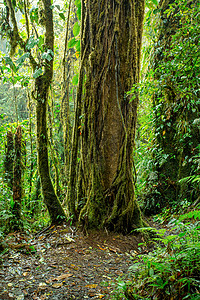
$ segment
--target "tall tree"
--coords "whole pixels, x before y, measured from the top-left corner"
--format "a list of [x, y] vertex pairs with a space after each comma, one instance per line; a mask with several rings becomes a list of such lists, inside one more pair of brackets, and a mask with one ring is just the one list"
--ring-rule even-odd
[[[49, 171], [48, 150], [47, 118], [47, 106], [49, 90], [53, 74], [54, 42], [53, 14], [51, 0], [40, 0], [38, 9], [33, 8], [31, 22], [30, 21], [27, 8], [28, 8], [28, 4], [25, 0], [23, 10], [20, 6], [21, 12], [25, 15], [26, 33], [20, 34], [15, 13], [15, 7], [16, 3], [14, 3], [10, 0], [6, 0], [6, 28], [6, 32], [10, 39], [11, 47], [11, 54], [14, 54], [16, 47], [19, 46], [25, 52], [21, 59], [22, 63], [28, 57], [33, 71], [33, 76], [35, 80], [35, 88], [32, 94], [33, 97], [36, 101], [37, 136], [38, 165], [44, 199], [44, 201], [48, 209], [52, 223], [57, 223], [61, 221], [66, 217], [63, 209], [55, 192], [51, 179]], [[40, 38], [33, 23], [34, 22], [39, 23], [44, 27], [44, 43], [42, 37]], [[40, 49], [44, 50], [38, 55], [37, 60], [34, 54], [34, 47], [38, 45], [39, 41], [43, 42]], [[32, 24], [33, 28], [32, 28], [36, 33], [36, 39], [34, 35], [30, 35], [30, 23]], [[13, 22], [11, 28], [9, 21]], [[25, 34], [27, 38], [23, 39]]]
[[7, 134], [7, 141], [5, 147], [6, 148], [5, 155], [4, 167], [5, 171], [5, 180], [7, 183], [10, 189], [14, 188], [13, 187], [13, 171], [14, 153], [14, 146], [13, 135], [12, 131], [8, 131]]
[[12, 221], [12, 225], [11, 225], [13, 230], [17, 230], [21, 229], [22, 225], [21, 215], [21, 211], [22, 191], [22, 130], [21, 126], [18, 126], [15, 135], [15, 157], [14, 161], [13, 180], [13, 200], [14, 204], [12, 209], [13, 217], [11, 221]]
[[[81, 62], [76, 109], [76, 117], [74, 130], [68, 199], [68, 211], [75, 216], [79, 215], [79, 221], [83, 222], [86, 227], [93, 228], [105, 227], [111, 230], [127, 232], [137, 226], [142, 224], [140, 210], [135, 198], [134, 187], [134, 168], [132, 154], [133, 150], [137, 115], [138, 96], [136, 92], [132, 98], [126, 94], [133, 85], [139, 83], [140, 59], [143, 25], [144, 9], [144, 0], [133, 0], [111, 1], [90, 0], [82, 2], [82, 26], [81, 49]], [[81, 140], [81, 145], [79, 173], [83, 178], [78, 178], [76, 169], [77, 163], [78, 135]], [[86, 73], [85, 92], [82, 87], [83, 83], [84, 72]], [[75, 191], [81, 203], [76, 204]]]

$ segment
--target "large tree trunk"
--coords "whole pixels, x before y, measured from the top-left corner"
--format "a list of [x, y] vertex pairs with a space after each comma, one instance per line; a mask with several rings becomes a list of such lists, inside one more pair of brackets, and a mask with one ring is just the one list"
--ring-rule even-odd
[[[138, 96], [134, 94], [134, 98], [130, 103], [130, 97], [125, 94], [139, 81], [140, 57], [144, 10], [144, 0], [134, 1], [125, 0], [119, 1], [100, 1], [88, 0], [86, 3], [82, 1], [83, 18], [82, 23], [82, 64], [85, 68], [86, 74], [85, 92], [80, 121], [80, 114], [76, 116], [76, 128], [80, 129], [81, 143], [81, 163], [82, 185], [78, 190], [82, 197], [82, 208], [78, 219], [90, 228], [106, 227], [111, 230], [127, 232], [142, 223], [139, 207], [135, 199], [134, 186], [133, 164], [132, 155], [134, 143], [137, 114]], [[72, 203], [69, 198], [69, 209], [76, 207], [76, 203]], [[81, 104], [79, 100], [76, 108], [80, 111]], [[71, 174], [74, 181], [76, 175]], [[80, 87], [83, 82], [79, 82]]]

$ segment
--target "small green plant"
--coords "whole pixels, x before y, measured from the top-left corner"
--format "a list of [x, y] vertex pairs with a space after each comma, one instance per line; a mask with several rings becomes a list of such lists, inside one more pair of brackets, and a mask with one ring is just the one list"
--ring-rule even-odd
[[132, 282], [126, 289], [127, 299], [196, 299], [200, 299], [200, 220], [200, 211], [192, 211], [181, 216], [177, 219], [172, 219], [168, 224], [167, 229], [158, 231], [156, 236], [153, 240], [158, 243], [154, 251], [149, 253], [146, 255], [138, 255], [134, 263], [130, 268], [132, 275]]
[[127, 283], [123, 278], [119, 277], [116, 280], [116, 282], [113, 282], [112, 285], [114, 286], [114, 290], [110, 296], [110, 299], [117, 300], [123, 300], [127, 299], [125, 295], [125, 293], [127, 289]]

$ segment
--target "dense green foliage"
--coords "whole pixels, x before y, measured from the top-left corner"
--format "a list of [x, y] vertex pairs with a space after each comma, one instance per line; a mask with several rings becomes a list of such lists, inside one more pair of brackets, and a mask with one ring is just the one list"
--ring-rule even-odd
[[[199, 231], [200, 227], [198, 210], [200, 189], [200, 83], [200, 58], [199, 54], [200, 38], [200, 24], [199, 1], [194, 0], [190, 1], [186, 0], [163, 1], [146, 1], [145, 33], [143, 41], [141, 73], [141, 84], [133, 87], [129, 94], [140, 94], [136, 144], [134, 151], [135, 166], [133, 172], [137, 172], [136, 193], [141, 207], [144, 213], [154, 215], [154, 220], [160, 223], [159, 227], [165, 227], [166, 217], [169, 223], [165, 229], [155, 230], [151, 228], [140, 229], [151, 233], [154, 250], [146, 254], [141, 254], [146, 244], [140, 245], [139, 255], [132, 257], [133, 265], [130, 269], [131, 277], [119, 282], [114, 299], [199, 299], [200, 271], [200, 238]], [[30, 37], [24, 29], [26, 18], [21, 2], [17, 1], [15, 9], [23, 16], [19, 21], [22, 25], [20, 35], [27, 41], [25, 54], [17, 45], [9, 44], [5, 38], [5, 27], [4, 20], [6, 12], [2, 11], [1, 27], [2, 43], [1, 56], [0, 111], [0, 237], [12, 230], [14, 200], [12, 188], [8, 180], [8, 169], [5, 169], [7, 137], [8, 131], [14, 134], [18, 125], [22, 125], [25, 150], [23, 154], [22, 165], [22, 190], [21, 217], [25, 231], [35, 231], [49, 224], [50, 220], [46, 206], [43, 201], [37, 164], [36, 145], [36, 125], [35, 112], [36, 104], [33, 95], [33, 81], [42, 75], [44, 61], [50, 60], [52, 52], [44, 47], [44, 34], [37, 34], [42, 32], [41, 20], [39, 20], [39, 7], [34, 6], [29, 10], [33, 33]], [[74, 116], [76, 92], [78, 81], [80, 46], [81, 1], [76, 0], [70, 11], [70, 0], [62, 8], [58, 5], [53, 6], [55, 31], [54, 74], [47, 106], [48, 144], [50, 173], [57, 195], [64, 207], [69, 181], [69, 158], [71, 154], [72, 129], [74, 124]], [[28, 60], [30, 52], [38, 62], [39, 67], [31, 74]], [[81, 115], [77, 135], [81, 136], [84, 115]], [[82, 208], [87, 199], [80, 199], [78, 210]], [[68, 36], [63, 28], [68, 26]], [[180, 214], [171, 218], [173, 213]], [[76, 173], [83, 172], [77, 168]], [[78, 160], [80, 160], [80, 152], [78, 152]]]
[[[141, 83], [140, 89], [141, 99], [141, 107], [139, 113], [139, 123], [136, 156], [138, 175], [138, 195], [143, 199], [143, 203], [146, 213], [154, 213], [167, 205], [171, 205], [179, 202], [181, 206], [185, 202], [193, 203], [198, 198], [199, 192], [199, 180], [191, 181], [199, 176], [199, 112], [200, 108], [199, 95], [199, 71], [200, 59], [198, 54], [199, 50], [199, 33], [200, 35], [198, 3], [192, 0], [190, 4], [185, 1], [171, 1], [172, 4], [160, 9], [161, 18], [158, 18], [158, 11], [152, 21], [147, 16], [146, 39], [150, 39], [152, 52], [149, 66], [147, 66], [145, 78]], [[148, 57], [149, 49], [149, 42], [144, 50], [144, 57]], [[156, 24], [153, 30], [147, 26], [151, 24]]]
[[170, 221], [165, 229], [156, 230], [152, 228], [148, 229], [157, 232], [157, 237], [152, 239], [156, 243], [155, 249], [147, 254], [138, 255], [137, 258], [133, 258], [134, 264], [130, 268], [133, 277], [132, 279], [134, 283], [127, 287], [127, 295], [128, 299], [152, 299], [152, 297], [158, 299], [199, 299], [200, 273], [200, 267], [199, 263], [200, 259], [200, 234], [199, 211], [192, 211]]

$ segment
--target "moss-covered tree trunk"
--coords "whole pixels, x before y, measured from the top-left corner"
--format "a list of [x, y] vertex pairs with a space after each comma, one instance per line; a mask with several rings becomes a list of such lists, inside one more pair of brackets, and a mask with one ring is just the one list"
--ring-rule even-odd
[[[49, 118], [48, 126], [49, 144], [51, 156], [51, 158], [54, 168], [55, 179], [54, 180], [55, 191], [57, 196], [60, 197], [61, 191], [60, 180], [60, 176], [59, 169], [60, 169], [58, 156], [55, 147], [53, 135], [53, 113], [54, 115], [53, 108], [53, 104], [52, 102], [51, 104], [51, 108], [49, 104], [48, 107], [48, 120]], [[51, 101], [53, 102], [53, 100]]]
[[7, 139], [5, 147], [5, 159], [4, 163], [5, 175], [4, 177], [10, 189], [14, 188], [13, 187], [13, 171], [14, 153], [14, 144], [13, 135], [12, 131], [8, 131], [7, 134]]
[[11, 222], [11, 226], [12, 230], [19, 230], [22, 228], [21, 213], [22, 190], [22, 131], [21, 126], [18, 126], [15, 135], [15, 144], [14, 142], [15, 150], [14, 168], [13, 177], [13, 200], [14, 206], [13, 204], [12, 211], [13, 217]]
[[32, 183], [33, 179], [34, 165], [34, 161], [33, 144], [33, 135], [32, 126], [33, 128], [32, 119], [32, 106], [30, 94], [28, 88], [27, 90], [28, 105], [29, 115], [29, 129], [30, 147], [30, 157], [29, 174], [29, 188], [28, 201], [28, 206], [32, 211], [32, 203], [31, 199], [32, 195]]
[[[71, 175], [76, 182], [76, 192], [81, 193], [81, 204], [69, 198], [69, 209], [77, 211], [77, 207], [82, 207], [78, 218], [87, 228], [96, 228], [105, 227], [111, 230], [127, 232], [136, 226], [140, 226], [142, 222], [139, 208], [135, 198], [134, 187], [133, 162], [132, 154], [134, 145], [135, 131], [137, 115], [138, 95], [134, 94], [134, 98], [130, 103], [130, 97], [126, 94], [134, 84], [139, 83], [140, 56], [143, 25], [144, 5], [144, 0], [131, 1], [127, 0], [117, 1], [98, 1], [90, 0], [86, 2], [82, 1], [82, 37], [81, 41], [82, 61], [86, 74], [85, 93], [81, 98], [78, 92], [77, 112], [75, 126], [76, 130], [81, 138], [81, 168], [82, 180], [76, 179], [76, 173]], [[82, 84], [80, 75], [79, 85], [81, 88]], [[72, 144], [77, 146], [77, 140]], [[73, 165], [77, 161], [72, 160]], [[77, 191], [78, 182], [79, 186]]]
[[56, 194], [50, 177], [48, 155], [48, 144], [47, 121], [47, 109], [48, 97], [49, 89], [53, 74], [53, 58], [54, 40], [53, 21], [53, 17], [51, 5], [51, 0], [43, 0], [43, 6], [45, 14], [45, 42], [46, 50], [50, 51], [52, 58], [45, 61], [44, 71], [43, 75], [39, 76], [35, 81], [35, 91], [34, 96], [37, 102], [36, 107], [37, 131], [37, 140], [38, 162], [39, 174], [40, 174], [42, 190], [44, 198], [45, 203], [48, 209], [52, 223], [56, 223], [61, 222], [65, 218], [65, 214], [63, 209]]
[[69, 3], [68, 11], [68, 15], [66, 27], [65, 41], [63, 57], [63, 72], [62, 77], [63, 75], [62, 81], [63, 79], [62, 89], [61, 110], [61, 119], [63, 131], [64, 149], [64, 172], [65, 178], [64, 182], [66, 187], [69, 179], [69, 175], [70, 155], [71, 144], [70, 135], [70, 108], [69, 104], [70, 86], [69, 82], [70, 80], [70, 74], [71, 64], [70, 51], [68, 54], [67, 48], [69, 36], [69, 28], [71, 9], [72, 0], [70, 0]]

